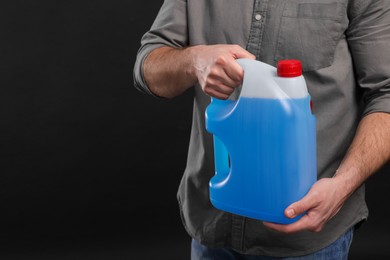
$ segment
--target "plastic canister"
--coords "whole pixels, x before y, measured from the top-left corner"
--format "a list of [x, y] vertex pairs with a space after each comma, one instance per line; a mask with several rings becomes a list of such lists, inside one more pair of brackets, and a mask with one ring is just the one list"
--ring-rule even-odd
[[226, 100], [212, 99], [206, 110], [206, 130], [213, 134], [214, 142], [215, 176], [210, 179], [209, 186], [211, 203], [218, 209], [251, 218], [272, 222], [285, 224], [294, 222], [302, 216], [291, 219], [284, 216], [284, 210], [292, 203], [301, 199], [308, 191], [317, 178], [316, 151], [316, 120], [311, 110], [311, 100], [302, 71], [300, 62], [296, 60], [284, 60], [278, 62], [278, 68], [269, 65], [258, 61], [247, 59], [238, 59], [237, 61], [244, 69], [244, 78], [240, 95], [237, 100]]

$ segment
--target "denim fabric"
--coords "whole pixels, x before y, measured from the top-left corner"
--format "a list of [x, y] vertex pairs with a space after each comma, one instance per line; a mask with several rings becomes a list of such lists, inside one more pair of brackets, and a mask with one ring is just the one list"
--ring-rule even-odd
[[318, 251], [308, 255], [293, 257], [276, 257], [262, 256], [244, 255], [237, 252], [233, 250], [225, 248], [217, 249], [209, 248], [201, 244], [194, 239], [192, 241], [191, 260], [348, 260], [348, 255], [350, 247], [353, 237], [353, 229], [351, 229], [341, 236], [334, 242], [328, 246]]

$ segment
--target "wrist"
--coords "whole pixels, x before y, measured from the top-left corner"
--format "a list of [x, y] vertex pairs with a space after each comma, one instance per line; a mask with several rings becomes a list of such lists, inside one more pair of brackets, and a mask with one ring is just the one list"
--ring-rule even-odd
[[333, 178], [338, 188], [338, 192], [340, 196], [346, 199], [356, 190], [362, 185], [363, 181], [360, 181], [358, 169], [352, 167], [347, 170], [345, 169], [339, 168], [336, 172]]
[[195, 85], [198, 81], [197, 72], [196, 59], [197, 61], [197, 55], [199, 51], [199, 45], [194, 45], [196, 46], [191, 46], [184, 49], [183, 50], [185, 53], [187, 63], [185, 67], [186, 69], [185, 73], [188, 78], [192, 79], [192, 80]]

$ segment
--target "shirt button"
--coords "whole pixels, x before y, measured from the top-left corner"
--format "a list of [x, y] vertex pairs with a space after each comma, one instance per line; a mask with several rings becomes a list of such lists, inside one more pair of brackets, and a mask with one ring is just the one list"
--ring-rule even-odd
[[256, 20], [259, 21], [263, 18], [262, 17], [260, 14], [256, 14], [255, 17]]

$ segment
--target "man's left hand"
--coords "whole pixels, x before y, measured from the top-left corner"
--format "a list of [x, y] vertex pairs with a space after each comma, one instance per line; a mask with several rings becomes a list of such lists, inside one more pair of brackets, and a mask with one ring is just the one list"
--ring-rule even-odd
[[307, 195], [300, 200], [290, 205], [283, 213], [289, 218], [293, 218], [301, 214], [304, 214], [299, 220], [291, 224], [286, 225], [267, 222], [263, 222], [265, 226], [271, 229], [285, 233], [293, 233], [305, 230], [316, 232], [321, 231], [326, 223], [334, 216], [338, 213], [348, 196], [343, 188], [343, 185], [338, 178], [323, 178], [314, 183]]

